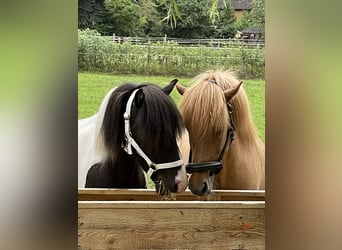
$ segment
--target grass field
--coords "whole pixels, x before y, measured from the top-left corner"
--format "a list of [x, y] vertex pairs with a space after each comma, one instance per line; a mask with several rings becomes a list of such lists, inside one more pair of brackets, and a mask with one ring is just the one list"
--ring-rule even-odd
[[[117, 86], [125, 82], [141, 83], [146, 82], [157, 84], [163, 86], [167, 85], [172, 79], [178, 78], [181, 84], [186, 85], [190, 84], [191, 78], [178, 77], [172, 76], [153, 76], [129, 75], [112, 75], [89, 73], [78, 73], [78, 119], [89, 117], [97, 112], [103, 98], [108, 91], [115, 86]], [[260, 136], [265, 143], [265, 132], [264, 134], [265, 126], [265, 80], [244, 80], [244, 87], [247, 93], [249, 99], [252, 115]], [[180, 96], [175, 88], [170, 95], [177, 104], [179, 103]]]

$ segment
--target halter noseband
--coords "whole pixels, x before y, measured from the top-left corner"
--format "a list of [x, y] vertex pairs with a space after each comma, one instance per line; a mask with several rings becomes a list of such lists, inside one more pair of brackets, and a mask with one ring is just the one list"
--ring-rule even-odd
[[135, 89], [132, 93], [129, 98], [126, 105], [126, 110], [123, 116], [124, 117], [125, 125], [125, 143], [123, 147], [127, 154], [132, 155], [132, 146], [137, 151], [138, 155], [140, 155], [146, 162], [149, 167], [149, 169], [147, 172], [148, 177], [151, 177], [152, 174], [158, 170], [168, 169], [171, 168], [178, 167], [182, 165], [183, 165], [183, 161], [180, 156], [180, 159], [176, 161], [165, 163], [155, 163], [147, 156], [134, 139], [131, 134], [130, 125], [131, 107], [136, 94], [139, 89]]
[[[230, 147], [230, 145], [234, 139], [234, 133], [236, 130], [235, 125], [233, 121], [233, 108], [231, 103], [227, 103], [227, 108], [230, 120], [230, 126], [228, 129], [226, 138], [225, 143], [220, 153], [217, 161], [206, 162], [196, 163], [191, 163], [192, 159], [192, 152], [190, 148], [189, 161], [189, 162], [186, 166], [186, 171], [187, 173], [198, 172], [209, 170], [213, 171], [215, 175], [217, 174], [221, 171], [223, 167], [222, 163], [222, 159], [228, 143]], [[216, 80], [209, 80], [207, 81], [216, 84]]]

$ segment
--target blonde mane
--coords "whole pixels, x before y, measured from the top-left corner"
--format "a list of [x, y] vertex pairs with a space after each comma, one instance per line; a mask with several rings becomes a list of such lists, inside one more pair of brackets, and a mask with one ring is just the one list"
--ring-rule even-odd
[[[227, 90], [236, 85], [240, 82], [236, 76], [231, 71], [217, 70], [203, 73], [195, 77], [191, 85], [184, 94], [180, 104], [180, 108], [185, 121], [187, 122], [186, 126], [196, 139], [200, 139], [207, 133], [219, 133], [222, 129], [226, 130], [228, 126], [229, 118], [227, 110], [226, 102], [223, 91]], [[231, 101], [233, 108], [233, 118], [237, 133], [241, 141], [242, 140], [254, 140], [258, 138], [256, 129], [251, 117], [247, 96], [242, 85]]]

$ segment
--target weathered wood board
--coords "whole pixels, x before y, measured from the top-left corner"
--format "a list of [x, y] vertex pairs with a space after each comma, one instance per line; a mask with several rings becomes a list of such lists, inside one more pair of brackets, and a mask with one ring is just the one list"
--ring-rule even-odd
[[[116, 200], [137, 201], [160, 201], [161, 197], [157, 195], [155, 189], [113, 189], [79, 188], [78, 191], [78, 200], [83, 201], [89, 200], [98, 201], [112, 201]], [[189, 190], [183, 192], [176, 195], [176, 200], [181, 201], [211, 200], [212, 201], [265, 201], [265, 190], [214, 190], [210, 196], [206, 198], [201, 198], [192, 194]]]
[[[131, 201], [127, 200], [99, 201], [79, 201], [78, 208], [78, 249], [222, 249], [239, 250], [265, 249], [265, 201], [179, 201], [177, 196], [177, 201]], [[136, 191], [135, 196], [144, 193], [144, 198], [149, 196], [145, 192]]]

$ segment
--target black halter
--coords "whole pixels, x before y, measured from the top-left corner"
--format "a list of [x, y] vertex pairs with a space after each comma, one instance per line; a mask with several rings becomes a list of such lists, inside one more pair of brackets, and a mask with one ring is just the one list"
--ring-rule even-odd
[[234, 139], [234, 133], [236, 130], [235, 125], [233, 121], [233, 108], [231, 103], [227, 103], [227, 108], [230, 120], [230, 125], [228, 129], [226, 138], [225, 143], [221, 151], [217, 160], [217, 161], [206, 162], [198, 163], [191, 163], [192, 159], [192, 152], [190, 147], [189, 162], [186, 166], [186, 171], [187, 173], [198, 172], [209, 170], [213, 171], [215, 175], [219, 173], [222, 169], [223, 168], [222, 161], [223, 156], [225, 151], [228, 144], [230, 145]]

